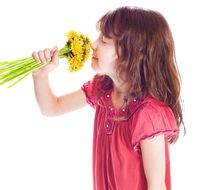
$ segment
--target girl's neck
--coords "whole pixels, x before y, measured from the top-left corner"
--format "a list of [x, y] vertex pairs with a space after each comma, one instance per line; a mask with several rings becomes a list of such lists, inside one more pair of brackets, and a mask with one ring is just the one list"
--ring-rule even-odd
[[127, 91], [121, 88], [119, 88], [113, 84], [113, 86], [112, 95], [113, 93], [115, 97], [118, 98], [125, 98], [123, 97], [127, 96]]
[[126, 100], [127, 102], [128, 92], [128, 88], [126, 87], [127, 86], [117, 81], [114, 81], [113, 79], [113, 88], [111, 96], [113, 105], [116, 108], [120, 108], [127, 103]]

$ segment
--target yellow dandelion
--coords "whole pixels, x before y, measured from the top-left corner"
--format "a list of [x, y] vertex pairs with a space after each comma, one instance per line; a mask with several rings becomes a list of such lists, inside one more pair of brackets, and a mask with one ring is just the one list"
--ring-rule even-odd
[[67, 40], [68, 40], [66, 45], [67, 51], [64, 51], [64, 48], [62, 48], [63, 50], [62, 51], [60, 50], [60, 54], [63, 54], [61, 52], [64, 52], [63, 55], [66, 57], [69, 63], [68, 69], [70, 72], [74, 72], [79, 70], [83, 67], [83, 63], [89, 58], [90, 52], [90, 42], [91, 44], [89, 37], [80, 33], [78, 33], [75, 31], [71, 31], [67, 33]]

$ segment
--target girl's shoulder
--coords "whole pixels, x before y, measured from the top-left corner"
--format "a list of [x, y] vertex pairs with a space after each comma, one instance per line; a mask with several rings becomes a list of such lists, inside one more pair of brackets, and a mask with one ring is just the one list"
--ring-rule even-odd
[[163, 109], [170, 109], [170, 107], [163, 102], [163, 101], [153, 97], [149, 96], [147, 96], [147, 97], [143, 99], [141, 109], [148, 110], [152, 110], [161, 111]]
[[150, 120], [154, 120], [156, 118], [157, 120], [162, 118], [173, 121], [175, 123], [176, 123], [174, 115], [172, 110], [169, 105], [166, 104], [162, 101], [150, 96], [149, 96], [145, 98], [145, 99], [141, 101], [139, 106], [138, 108], [134, 110], [134, 115], [135, 117], [139, 117], [143, 118], [144, 117], [148, 117], [153, 118]]
[[160, 112], [166, 109], [171, 110], [169, 106], [167, 105], [162, 101], [150, 96], [147, 96], [141, 100], [139, 100], [133, 99], [135, 100], [131, 102], [128, 107], [130, 114], [135, 115], [137, 115], [136, 116], [142, 112], [150, 112], [150, 114], [154, 114], [158, 112]]
[[171, 108], [162, 101], [151, 97], [147, 97], [139, 108], [133, 115], [131, 124], [130, 128], [132, 136], [132, 140], [133, 144], [136, 144], [136, 149], [140, 149], [139, 144], [141, 140], [153, 138], [155, 136], [161, 134], [165, 134], [165, 136], [168, 140], [169, 142], [178, 135], [179, 131], [174, 115]]

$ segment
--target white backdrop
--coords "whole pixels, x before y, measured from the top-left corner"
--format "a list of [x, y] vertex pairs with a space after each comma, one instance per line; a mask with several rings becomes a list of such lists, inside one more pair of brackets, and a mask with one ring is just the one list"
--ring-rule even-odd
[[[187, 132], [185, 137], [181, 134], [179, 141], [174, 145], [170, 147], [172, 183], [173, 190], [181, 190], [206, 189], [204, 173], [206, 169], [204, 149], [205, 127], [204, 119], [205, 115], [204, 107], [206, 106], [204, 85], [205, 67], [204, 49], [206, 32], [203, 21], [205, 9], [201, 1], [193, 1], [182, 3], [176, 0], [170, 1], [135, 0], [117, 1], [106, 0], [102, 1], [83, 1], [78, 0], [72, 1], [60, 0], [51, 2], [40, 0], [9, 0], [0, 2], [0, 61], [19, 59], [30, 56], [33, 51], [56, 45], [62, 47], [66, 41], [66, 32], [71, 29], [87, 33], [94, 40], [97, 36], [95, 25], [100, 16], [109, 10], [118, 6], [131, 5], [158, 10], [165, 16], [171, 26], [176, 46], [177, 60], [182, 77], [182, 90], [185, 106], [185, 121]], [[81, 190], [92, 190], [92, 139], [94, 110], [88, 106], [75, 112], [52, 118], [41, 115], [34, 96], [32, 78], [30, 76], [19, 84], [10, 89], [0, 86], [0, 190], [12, 190], [16, 189], [27, 190], [64, 190], [68, 189]], [[66, 70], [66, 60], [60, 60], [60, 66], [50, 74], [51, 85], [54, 92], [59, 95], [78, 89], [82, 84], [93, 76], [90, 66], [90, 60], [86, 63], [85, 68], [77, 73], [68, 74]]]

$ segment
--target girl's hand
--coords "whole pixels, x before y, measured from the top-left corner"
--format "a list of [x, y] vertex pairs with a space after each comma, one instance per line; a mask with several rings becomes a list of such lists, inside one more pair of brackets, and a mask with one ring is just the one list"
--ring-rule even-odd
[[59, 60], [58, 53], [59, 55], [58, 47], [56, 46], [54, 46], [51, 50], [47, 48], [46, 48], [43, 50], [39, 50], [38, 52], [34, 51], [32, 54], [32, 56], [37, 62], [46, 64], [46, 65], [40, 68], [33, 72], [33, 76], [38, 77], [42, 77], [46, 76], [59, 65]]

